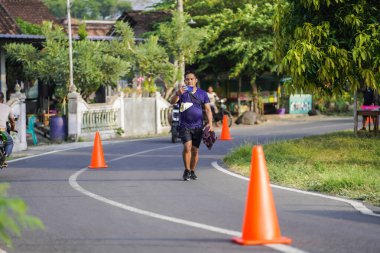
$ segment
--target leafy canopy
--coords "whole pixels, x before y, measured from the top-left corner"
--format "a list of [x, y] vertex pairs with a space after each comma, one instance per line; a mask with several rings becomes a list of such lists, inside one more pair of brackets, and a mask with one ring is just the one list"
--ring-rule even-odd
[[291, 90], [320, 91], [330, 94], [338, 94], [347, 89], [353, 91], [364, 85], [375, 88], [379, 88], [380, 74], [380, 2], [373, 0], [278, 0], [277, 5], [274, 26], [276, 34], [276, 58], [279, 65], [279, 71], [292, 77], [292, 83]]
[[[76, 18], [83, 19], [93, 19], [104, 18], [115, 15], [124, 11], [132, 9], [132, 5], [129, 1], [117, 0], [71, 0], [71, 15]], [[67, 0], [43, 0], [43, 1], [53, 14], [57, 17], [65, 17], [67, 14]]]
[[[49, 22], [45, 22], [42, 27], [42, 32], [46, 39], [43, 45], [43, 49], [39, 50], [28, 44], [20, 44], [12, 43], [5, 46], [6, 51], [11, 59], [23, 63], [25, 74], [31, 79], [37, 79], [48, 85], [56, 85], [55, 95], [60, 99], [64, 99], [68, 93], [69, 75], [68, 42], [67, 38], [61, 27], [55, 26]], [[106, 42], [97, 42], [86, 40], [73, 41], [73, 55], [74, 83], [83, 97], [87, 98], [102, 85], [107, 85], [115, 87], [120, 77], [125, 75], [130, 69], [131, 64], [119, 56], [108, 54], [112, 49], [110, 44]]]
[[2, 241], [8, 246], [12, 246], [11, 235], [21, 236], [22, 229], [43, 229], [44, 227], [43, 223], [37, 218], [28, 214], [28, 207], [22, 199], [16, 198], [11, 198], [7, 195], [7, 191], [10, 186], [7, 184], [0, 184], [0, 241]]
[[[274, 12], [274, 7], [273, 0], [239, 0], [233, 1], [211, 0], [184, 0], [184, 8], [193, 18], [196, 22], [196, 26], [203, 27], [206, 31], [206, 36], [201, 45], [201, 49], [200, 53], [196, 55], [196, 62], [200, 67], [199, 71], [206, 70], [216, 73], [227, 73], [230, 78], [235, 78], [239, 76], [246, 75], [250, 76], [252, 81], [263, 72], [274, 68], [273, 49], [273, 42], [272, 19]], [[174, 8], [176, 1], [171, 0], [165, 0], [158, 4], [157, 3], [156, 8]]]

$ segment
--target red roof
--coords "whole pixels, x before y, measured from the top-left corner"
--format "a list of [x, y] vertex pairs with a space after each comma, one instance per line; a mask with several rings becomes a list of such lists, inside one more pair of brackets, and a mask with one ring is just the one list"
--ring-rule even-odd
[[[86, 27], [86, 29], [88, 36], [106, 36], [113, 27], [114, 26], [116, 21], [98, 20], [80, 20], [72, 18], [71, 21], [72, 34], [74, 35], [78, 35], [78, 31], [79, 25], [84, 23]], [[60, 22], [63, 27], [64, 27], [65, 31], [67, 31], [68, 24], [67, 23], [67, 19], [65, 18]]]
[[28, 22], [36, 24], [41, 24], [45, 20], [56, 22], [56, 18], [52, 15], [46, 5], [40, 0], [0, 0], [0, 4], [5, 8], [14, 19], [18, 17]]
[[50, 13], [49, 9], [45, 6], [41, 0], [0, 0], [0, 34], [20, 34], [21, 32], [16, 22], [16, 18], [20, 18], [25, 21], [35, 24], [43, 24], [41, 23], [46, 20], [56, 23], [56, 18]]
[[0, 34], [17, 34], [20, 32], [18, 27], [15, 21], [12, 17], [2, 5], [0, 3]]

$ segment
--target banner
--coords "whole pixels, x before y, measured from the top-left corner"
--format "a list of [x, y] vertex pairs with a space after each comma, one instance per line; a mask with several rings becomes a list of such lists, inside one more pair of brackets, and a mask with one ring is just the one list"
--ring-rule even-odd
[[306, 94], [302, 95], [298, 94], [294, 95], [291, 95], [289, 99], [289, 113], [292, 114], [307, 114], [311, 109], [312, 111], [312, 95]]

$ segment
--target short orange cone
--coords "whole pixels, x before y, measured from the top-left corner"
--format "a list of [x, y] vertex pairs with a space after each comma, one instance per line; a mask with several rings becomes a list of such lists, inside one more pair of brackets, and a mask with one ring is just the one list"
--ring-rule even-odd
[[281, 236], [279, 225], [272, 193], [269, 181], [269, 176], [267, 171], [265, 158], [262, 146], [254, 146], [252, 150], [251, 170], [251, 174], [247, 197], [245, 213], [242, 230], [242, 238], [231, 238], [236, 243], [246, 245], [275, 244], [291, 244], [291, 239]]
[[89, 166], [88, 167], [93, 169], [100, 168], [106, 168], [108, 167], [105, 162], [104, 157], [101, 141], [100, 137], [99, 132], [96, 132], [95, 138], [94, 141], [94, 145], [93, 149], [91, 162]]
[[227, 115], [224, 115], [223, 118], [222, 126], [221, 137], [220, 136], [219, 140], [232, 140], [232, 138], [231, 138], [229, 129], [228, 124], [228, 120]]

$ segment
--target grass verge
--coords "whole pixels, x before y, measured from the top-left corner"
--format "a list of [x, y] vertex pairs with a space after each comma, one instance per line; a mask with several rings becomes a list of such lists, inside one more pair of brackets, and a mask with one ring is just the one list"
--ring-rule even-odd
[[[380, 137], [364, 135], [355, 138], [352, 132], [337, 132], [337, 133], [308, 137], [300, 139], [281, 141], [264, 145], [263, 147], [267, 163], [267, 168], [270, 176], [271, 182], [280, 185], [342, 197], [366, 202], [376, 206], [380, 206]], [[224, 162], [235, 172], [247, 176], [250, 174], [250, 163], [252, 147], [255, 143], [248, 143], [236, 148], [224, 158]]]

